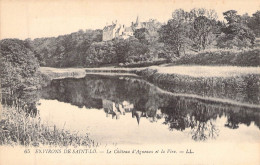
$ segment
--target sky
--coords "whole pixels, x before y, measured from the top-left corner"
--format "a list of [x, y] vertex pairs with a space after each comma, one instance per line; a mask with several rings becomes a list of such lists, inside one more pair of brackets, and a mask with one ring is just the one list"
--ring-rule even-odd
[[81, 29], [102, 29], [107, 24], [111, 24], [112, 21], [117, 20], [120, 24], [130, 25], [132, 21], [135, 21], [138, 15], [140, 21], [146, 21], [152, 18], [162, 22], [167, 22], [171, 17], [171, 13], [176, 9], [182, 8], [183, 9], [189, 11], [190, 9], [202, 7], [208, 9], [213, 9], [217, 11], [219, 19], [223, 19], [222, 12], [232, 9], [237, 10], [239, 14], [243, 14], [247, 12], [250, 15], [260, 9], [260, 0], [138, 0], [68, 0], [0, 0], [0, 39], [9, 38], [17, 38], [22, 39], [31, 38], [31, 39], [43, 37], [54, 37], [75, 32]]

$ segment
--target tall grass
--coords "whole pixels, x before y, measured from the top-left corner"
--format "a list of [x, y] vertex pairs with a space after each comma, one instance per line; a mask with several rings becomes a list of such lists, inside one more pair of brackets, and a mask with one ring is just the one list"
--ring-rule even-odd
[[228, 77], [195, 77], [183, 75], [173, 74], [167, 74], [160, 73], [155, 69], [148, 69], [150, 68], [135, 72], [137, 74], [147, 79], [147, 80], [161, 88], [171, 92], [178, 93], [194, 94], [198, 95], [203, 96], [226, 99], [230, 99], [242, 102], [254, 104], [259, 104], [260, 100], [260, 91], [259, 87], [260, 81], [260, 75], [256, 74], [239, 75]]
[[21, 110], [19, 111], [14, 107], [7, 106], [3, 105], [2, 107], [2, 111], [0, 125], [0, 145], [9, 145], [13, 146], [17, 145], [32, 146], [60, 146], [58, 147], [67, 146], [72, 146], [76, 147], [79, 146], [92, 147], [96, 147], [99, 145], [93, 140], [91, 140], [87, 133], [85, 136], [79, 135], [76, 133], [71, 133], [70, 131], [62, 129], [58, 129], [55, 125], [51, 126], [46, 125], [42, 124], [41, 120], [39, 116], [34, 117], [34, 118], [29, 115], [25, 111]]

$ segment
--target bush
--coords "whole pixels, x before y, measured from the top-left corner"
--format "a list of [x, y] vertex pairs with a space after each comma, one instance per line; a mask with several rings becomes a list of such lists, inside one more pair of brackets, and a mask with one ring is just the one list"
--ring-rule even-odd
[[33, 53], [31, 49], [31, 48], [26, 41], [24, 41], [16, 39], [5, 39], [0, 41], [1, 63], [1, 84], [2, 90], [6, 92], [13, 93], [17, 91], [21, 91], [27, 88], [32, 88], [32, 87], [36, 88], [39, 86], [40, 76], [39, 72], [38, 71], [39, 65], [36, 58]]

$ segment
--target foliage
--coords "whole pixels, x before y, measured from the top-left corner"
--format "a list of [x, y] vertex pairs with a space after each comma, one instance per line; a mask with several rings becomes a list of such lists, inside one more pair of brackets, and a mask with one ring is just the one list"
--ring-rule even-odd
[[17, 39], [5, 39], [0, 41], [1, 63], [1, 87], [4, 93], [5, 92], [10, 93], [14, 93], [18, 91], [21, 91], [28, 88], [36, 88], [38, 87], [40, 78], [38, 70], [39, 66], [37, 61], [29, 45], [26, 41], [22, 41]]
[[228, 22], [226, 27], [222, 29], [222, 31], [224, 34], [220, 37], [219, 37], [217, 46], [221, 48], [238, 48], [249, 47], [253, 45], [255, 40], [255, 37], [253, 32], [250, 28], [249, 29], [245, 23], [244, 25], [240, 15], [237, 15], [237, 11], [233, 10], [230, 10], [223, 13], [224, 17], [227, 21]]
[[135, 30], [134, 34], [135, 38], [137, 38], [141, 43], [146, 44], [150, 44], [156, 42], [158, 42], [159, 36], [158, 31], [162, 25], [161, 23], [156, 20], [152, 19], [147, 22], [145, 22], [146, 26], [145, 28], [137, 29]]
[[124, 63], [128, 60], [126, 60], [127, 58], [127, 54], [129, 53], [127, 53], [129, 50], [129, 45], [127, 41], [122, 39], [123, 40], [116, 40], [114, 41], [116, 54], [117, 56], [117, 61], [120, 65], [120, 63]]
[[116, 40], [114, 41], [116, 50], [117, 60], [118, 63], [132, 63], [140, 61], [147, 61], [149, 58], [149, 49], [147, 44], [140, 42], [139, 41], [139, 40], [133, 37], [128, 38], [130, 39], [122, 40]]
[[84, 57], [85, 57], [84, 61], [86, 66], [98, 66], [102, 64], [108, 64], [115, 63], [116, 57], [116, 53], [115, 49], [114, 44], [112, 41], [109, 41], [105, 42], [100, 42], [92, 43], [88, 50], [87, 51]]
[[[226, 23], [219, 21], [216, 11], [202, 8], [195, 8], [189, 11], [185, 11], [181, 9], [176, 10], [172, 13], [172, 17], [165, 25], [153, 19], [146, 22], [142, 22], [142, 28], [134, 30], [134, 36], [125, 40], [121, 39], [115, 39], [111, 41], [102, 42], [102, 30], [80, 30], [77, 32], [56, 37], [45, 38], [27, 39], [23, 41], [25, 46], [29, 51], [30, 56], [36, 57], [40, 66], [55, 67], [95, 67], [111, 65], [118, 65], [122, 66], [131, 64], [135, 65], [139, 63], [148, 64], [158, 61], [164, 60], [171, 61], [190, 54], [189, 52], [199, 52], [206, 49], [221, 48], [239, 49], [256, 47], [255, 40], [255, 35], [259, 37], [259, 24], [260, 12], [258, 11], [251, 16], [245, 14], [241, 16], [234, 10], [230, 10], [223, 13]], [[13, 71], [6, 71], [5, 74], [10, 74], [9, 77], [15, 77], [13, 75], [18, 75], [17, 79], [21, 79], [14, 69]], [[14, 84], [19, 80], [7, 80], [6, 84], [12, 81], [15, 88], [21, 88]], [[5, 65], [10, 68], [14, 64], [6, 62]], [[36, 59], [34, 57], [30, 60]]]
[[159, 32], [160, 36], [160, 41], [164, 43], [167, 50], [171, 57], [180, 57], [185, 51], [186, 47], [187, 47], [190, 40], [186, 34], [187, 34], [189, 26], [188, 23], [184, 22], [184, 20], [178, 20], [170, 19], [167, 24], [162, 26]]
[[135, 38], [136, 38], [142, 43], [148, 44], [149, 33], [147, 29], [146, 28], [143, 28], [135, 30], [134, 34]]
[[249, 19], [246, 23], [249, 28], [252, 29], [252, 30], [257, 37], [260, 37], [260, 10], [259, 10], [253, 14], [252, 17], [247, 18]]
[[227, 20], [228, 24], [231, 24], [240, 22], [240, 17], [241, 16], [237, 15], [237, 11], [233, 10], [229, 10], [225, 12], [224, 11], [223, 15], [226, 20]]
[[35, 39], [32, 41], [30, 43], [34, 49], [34, 52], [39, 61], [41, 66], [58, 67], [84, 66], [85, 59], [86, 53], [91, 45], [93, 43], [102, 41], [102, 31], [100, 30], [85, 30], [87, 31], [80, 30], [80, 31], [66, 35], [56, 37], [48, 38], [41, 38]]
[[[201, 96], [213, 97], [218, 98], [236, 100], [240, 102], [247, 102], [251, 104], [258, 104], [260, 100], [259, 95], [260, 97], [260, 91], [259, 87], [260, 79], [260, 74], [251, 74], [249, 71], [247, 74], [243, 74], [239, 73], [239, 68], [238, 66], [235, 72], [235, 69], [233, 74], [232, 72], [232, 76], [201, 77], [201, 76], [197, 77], [179, 74], [169, 73], [163, 73], [159, 71], [155, 68], [151, 68], [143, 69], [137, 72], [137, 74], [145, 78], [157, 86], [164, 90], [176, 93], [181, 93], [185, 95], [188, 94], [195, 94]], [[196, 72], [200, 72], [199, 68], [198, 70], [193, 72], [196, 74]]]
[[160, 42], [164, 42], [166, 51], [172, 57], [179, 57], [185, 54], [186, 50], [198, 50], [205, 49], [209, 45], [210, 45], [215, 38], [215, 35], [218, 29], [216, 26], [218, 26], [216, 19], [217, 19], [217, 13], [213, 10], [208, 10], [202, 8], [198, 9], [192, 9], [191, 11], [187, 12], [181, 9], [175, 10], [172, 15], [172, 19], [170, 19], [166, 25], [163, 25], [159, 31], [160, 37]]
[[127, 55], [126, 62], [131, 62], [129, 63], [133, 62], [142, 61], [147, 61], [149, 57], [148, 54], [149, 50], [147, 45], [139, 42], [138, 40], [134, 38], [131, 38], [128, 40], [125, 41], [128, 43], [128, 50]]
[[195, 19], [193, 24], [193, 28], [192, 39], [194, 42], [195, 48], [199, 50], [203, 50], [207, 47], [206, 46], [212, 43], [214, 38], [213, 30], [215, 25], [216, 25], [216, 21], [215, 20], [211, 20], [204, 16], [200, 16], [196, 18]]

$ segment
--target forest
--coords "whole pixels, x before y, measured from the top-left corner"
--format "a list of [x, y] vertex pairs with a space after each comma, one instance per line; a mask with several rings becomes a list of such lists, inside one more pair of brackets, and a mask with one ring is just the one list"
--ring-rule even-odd
[[155, 20], [150, 21], [150, 26], [146, 29], [139, 29], [134, 32], [134, 36], [127, 39], [114, 39], [110, 41], [102, 42], [102, 30], [80, 30], [77, 32], [56, 37], [19, 40], [20, 39], [4, 39], [0, 41], [1, 49], [1, 84], [2, 88], [8, 91], [12, 90], [4, 87], [10, 86], [16, 90], [27, 89], [31, 86], [36, 87], [40, 80], [38, 69], [41, 66], [62, 68], [67, 67], [84, 67], [115, 66], [144, 66], [164, 63], [183, 64], [216, 65], [255, 66], [260, 66], [260, 56], [259, 42], [260, 32], [260, 11], [257, 11], [250, 16], [247, 14], [240, 15], [234, 10], [230, 10], [223, 13], [225, 21], [219, 21], [217, 13], [213, 10], [207, 10], [203, 8], [196, 8], [189, 11], [185, 11], [181, 9], [175, 10], [172, 14], [172, 18], [166, 23], [161, 23]]
[[[192, 63], [204, 65], [211, 64], [221, 65], [256, 66], [260, 64], [259, 53], [259, 45], [257, 37], [260, 37], [260, 11], [257, 11], [250, 16], [247, 14], [240, 15], [234, 10], [230, 10], [223, 13], [224, 21], [221, 21], [215, 11], [202, 8], [196, 8], [189, 11], [185, 11], [181, 9], [175, 10], [172, 14], [172, 18], [166, 23], [161, 23], [155, 20], [149, 21], [150, 25], [147, 29], [145, 28], [135, 30], [134, 36], [125, 40], [121, 39], [114, 39], [110, 41], [102, 42], [102, 30], [80, 30], [77, 32], [66, 35], [62, 35], [57, 37], [29, 39], [17, 42], [26, 44], [32, 53], [36, 58], [40, 66], [57, 67], [92, 67], [107, 66], [111, 65], [116, 66], [137, 66], [159, 64], [167, 62], [171, 62], [179, 64], [185, 63], [186, 64]], [[205, 57], [205, 53], [210, 55]], [[237, 58], [237, 54], [242, 55]], [[7, 41], [0, 41], [2, 43]]]

